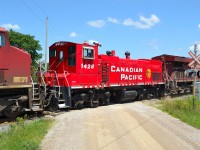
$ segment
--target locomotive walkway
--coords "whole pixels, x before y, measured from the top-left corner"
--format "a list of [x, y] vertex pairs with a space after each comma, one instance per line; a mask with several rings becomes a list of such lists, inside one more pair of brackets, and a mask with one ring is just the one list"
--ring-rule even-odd
[[56, 116], [56, 123], [46, 136], [41, 145], [42, 150], [53, 150], [57, 149], [62, 150], [139, 150], [143, 149], [158, 150], [165, 149], [169, 150], [176, 149], [185, 149], [189, 150], [196, 149], [200, 149], [200, 130], [194, 128], [187, 125], [163, 112], [152, 107], [146, 105], [141, 102], [132, 102], [134, 103], [119, 104], [107, 106], [100, 107], [93, 109], [85, 109], [72, 111], [67, 113]]

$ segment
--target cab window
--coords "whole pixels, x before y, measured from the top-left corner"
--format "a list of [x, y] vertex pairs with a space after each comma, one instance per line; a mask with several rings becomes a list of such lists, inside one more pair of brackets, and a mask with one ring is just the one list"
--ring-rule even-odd
[[5, 46], [5, 36], [4, 35], [0, 35], [0, 45], [1, 47]]
[[56, 57], [56, 51], [54, 50], [49, 50], [49, 58]]
[[68, 66], [75, 66], [76, 64], [76, 47], [74, 46], [69, 46], [68, 49]]
[[86, 59], [94, 59], [94, 49], [90, 47], [84, 47], [83, 50], [83, 58]]
[[59, 54], [59, 61], [62, 61], [63, 59], [63, 51], [60, 51]]

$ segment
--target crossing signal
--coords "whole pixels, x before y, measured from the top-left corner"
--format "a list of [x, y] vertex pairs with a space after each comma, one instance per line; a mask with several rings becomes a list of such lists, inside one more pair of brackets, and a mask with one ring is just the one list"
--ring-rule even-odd
[[185, 77], [190, 78], [194, 78], [196, 75], [199, 79], [200, 77], [200, 70], [196, 71], [192, 69], [187, 69], [186, 71], [185, 69], [184, 75], [185, 73]]
[[200, 70], [198, 71], [197, 72], [197, 77], [200, 78]]
[[[192, 78], [194, 78], [196, 75], [197, 74], [195, 70], [190, 69], [186, 69], [188, 70], [185, 70], [185, 77]], [[200, 73], [199, 74], [200, 76]]]

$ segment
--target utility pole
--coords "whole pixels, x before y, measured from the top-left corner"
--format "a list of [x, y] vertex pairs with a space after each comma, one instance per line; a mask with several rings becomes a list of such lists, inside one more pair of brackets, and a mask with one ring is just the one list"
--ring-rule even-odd
[[[196, 69], [197, 65], [195, 60], [194, 65], [194, 69], [195, 73], [193, 85], [193, 110], [195, 106], [195, 101], [196, 87], [196, 76], [197, 74]], [[194, 44], [194, 54], [196, 58], [197, 56], [197, 44]]]
[[47, 62], [48, 48], [48, 16], [46, 19], [46, 42], [45, 55], [45, 71], [47, 71]]

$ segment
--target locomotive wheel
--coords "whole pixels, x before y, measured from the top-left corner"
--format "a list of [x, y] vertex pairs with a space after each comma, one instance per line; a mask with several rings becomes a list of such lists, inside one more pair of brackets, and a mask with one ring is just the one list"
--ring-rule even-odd
[[110, 105], [110, 98], [108, 98], [106, 104], [109, 105]]
[[3, 110], [3, 115], [10, 118], [14, 118], [21, 114], [23, 111], [18, 108], [17, 109], [15, 105], [11, 105], [13, 106], [8, 106], [7, 108]]
[[92, 100], [90, 102], [90, 107], [93, 108], [94, 108], [99, 106], [99, 101], [97, 99], [96, 101]]
[[59, 108], [58, 104], [58, 100], [55, 96], [54, 94], [49, 94], [48, 99], [46, 100], [48, 104], [46, 107], [47, 110], [53, 111], [57, 111]]
[[143, 100], [144, 99], [144, 95], [142, 94], [140, 94], [138, 98], [138, 100]]
[[106, 98], [105, 100], [104, 98], [104, 105], [110, 105], [110, 98]]

